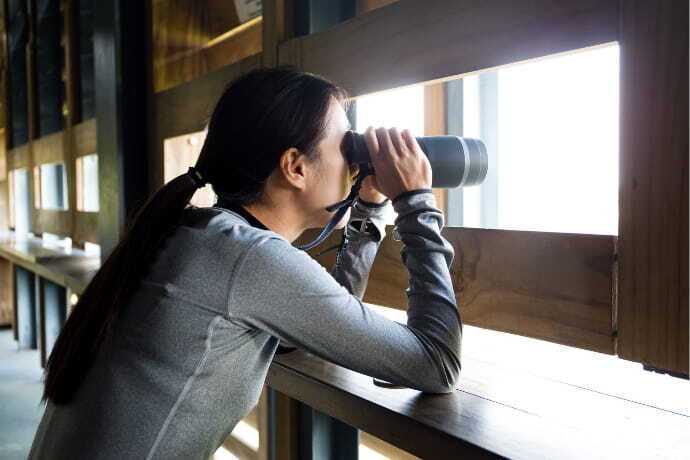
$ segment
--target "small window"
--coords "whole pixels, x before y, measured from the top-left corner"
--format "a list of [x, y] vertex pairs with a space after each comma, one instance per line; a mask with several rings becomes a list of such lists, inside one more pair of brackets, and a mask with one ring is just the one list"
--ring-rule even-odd
[[[396, 127], [402, 129], [409, 129], [415, 137], [424, 136], [424, 85], [417, 85], [364, 96], [357, 98], [355, 104], [355, 121], [353, 125], [357, 132], [362, 133], [370, 126], [377, 128], [382, 126], [386, 128]], [[390, 225], [394, 224], [396, 213], [390, 208], [389, 213], [386, 217], [386, 223]]]
[[449, 100], [449, 119], [460, 130], [449, 134], [482, 139], [487, 147], [489, 159], [487, 179], [480, 185], [449, 190], [448, 223], [453, 226], [593, 234], [618, 235], [619, 46], [613, 45], [506, 67], [493, 72], [468, 77], [447, 83], [456, 87], [457, 100]]
[[[166, 183], [182, 174], [186, 173], [189, 167], [195, 165], [200, 154], [206, 135], [206, 131], [201, 131], [167, 139], [164, 142], [164, 180]], [[190, 201], [190, 204], [199, 207], [209, 207], [216, 203], [216, 196], [211, 185], [207, 185], [197, 190]]]
[[29, 236], [29, 230], [31, 226], [30, 197], [29, 180], [26, 168], [22, 168], [11, 171], [10, 176], [11, 186], [10, 190], [11, 194], [10, 199], [11, 221], [17, 237], [25, 237]]
[[66, 172], [64, 163], [50, 163], [40, 165], [40, 202], [41, 208], [51, 210], [64, 210], [68, 209]]
[[37, 210], [41, 208], [41, 183], [40, 166], [34, 166], [33, 171], [33, 186], [34, 206]]
[[91, 154], [77, 158], [76, 163], [77, 197], [77, 210], [88, 212], [95, 212], [99, 211], [99, 194], [98, 171], [98, 154]]

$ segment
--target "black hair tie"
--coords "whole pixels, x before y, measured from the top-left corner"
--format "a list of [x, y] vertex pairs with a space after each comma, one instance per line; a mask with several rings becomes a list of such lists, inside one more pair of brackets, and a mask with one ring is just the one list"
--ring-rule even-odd
[[207, 182], [202, 176], [199, 171], [199, 170], [192, 166], [193, 167], [189, 167], [187, 173], [193, 180], [195, 182], [196, 188], [201, 188], [205, 186]]

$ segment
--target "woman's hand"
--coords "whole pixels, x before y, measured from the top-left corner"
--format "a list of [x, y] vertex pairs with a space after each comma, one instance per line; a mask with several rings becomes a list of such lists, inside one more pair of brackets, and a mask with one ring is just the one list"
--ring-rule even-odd
[[371, 175], [366, 177], [365, 177], [362, 183], [362, 186], [359, 192], [359, 198], [367, 202], [372, 203], [379, 204], [384, 202], [388, 198], [379, 191], [376, 182], [376, 177]]
[[396, 128], [386, 129], [382, 127], [375, 130], [370, 126], [363, 135], [371, 158], [371, 162], [376, 172], [373, 185], [378, 191], [392, 200], [402, 193], [413, 190], [431, 188], [432, 180], [432, 170], [428, 159], [409, 130], [400, 131]]

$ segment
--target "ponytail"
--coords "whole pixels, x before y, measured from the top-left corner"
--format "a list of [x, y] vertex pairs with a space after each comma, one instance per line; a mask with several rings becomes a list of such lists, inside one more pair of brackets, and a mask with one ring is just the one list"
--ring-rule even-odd
[[132, 294], [138, 287], [148, 268], [146, 262], [151, 260], [165, 238], [170, 235], [180, 221], [184, 211], [201, 182], [197, 170], [191, 170], [197, 177], [186, 173], [167, 183], [152, 196], [136, 214], [126, 233], [90, 282], [76, 304], [63, 327], [46, 364], [45, 384], [42, 401], [50, 400], [57, 404], [66, 404], [71, 401], [78, 387], [92, 366], [101, 347], [109, 345], [114, 324]]

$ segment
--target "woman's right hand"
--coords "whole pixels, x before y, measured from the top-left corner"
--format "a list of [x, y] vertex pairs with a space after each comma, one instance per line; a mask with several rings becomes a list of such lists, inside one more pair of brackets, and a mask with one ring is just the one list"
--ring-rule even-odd
[[386, 129], [382, 127], [375, 130], [371, 126], [364, 132], [364, 139], [370, 154], [372, 166], [375, 170], [375, 187], [392, 200], [404, 192], [418, 189], [431, 188], [432, 180], [432, 171], [428, 159], [411, 133], [407, 128], [401, 132], [396, 128]]

